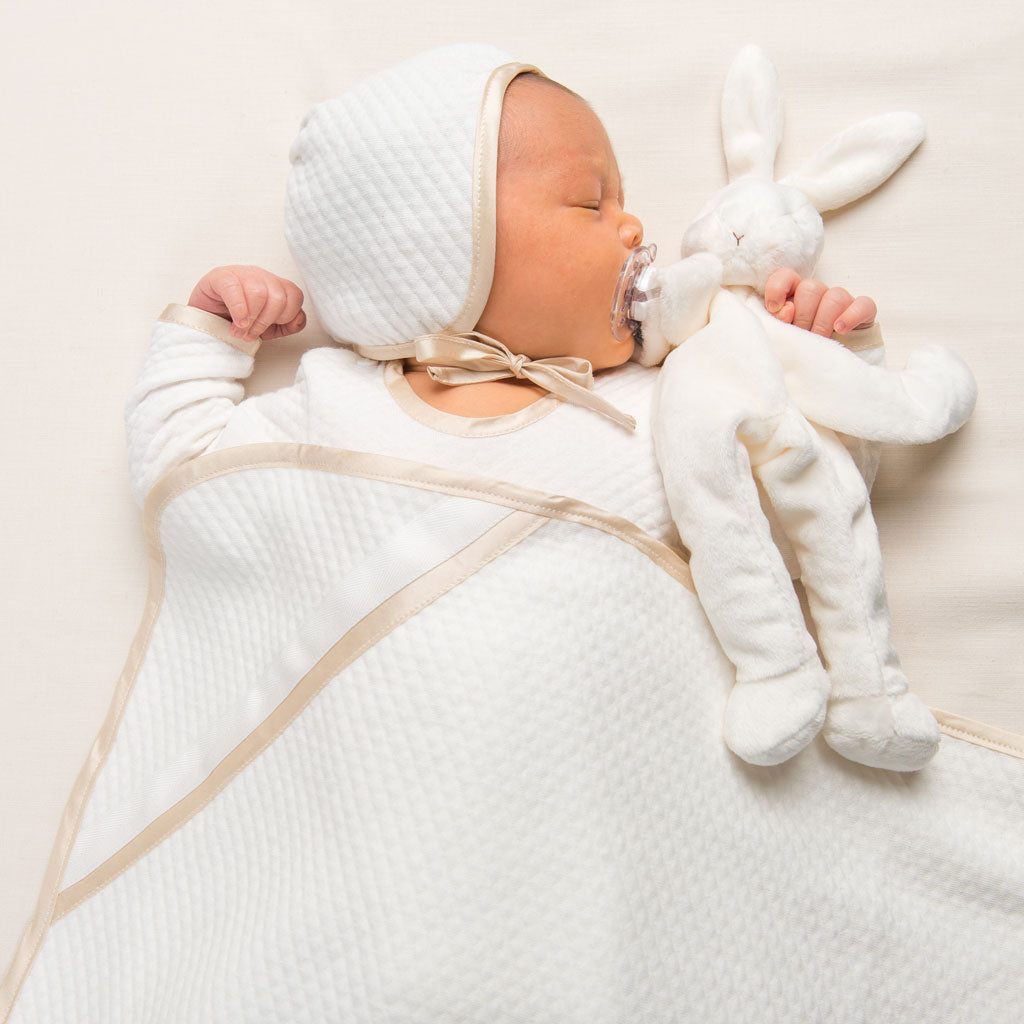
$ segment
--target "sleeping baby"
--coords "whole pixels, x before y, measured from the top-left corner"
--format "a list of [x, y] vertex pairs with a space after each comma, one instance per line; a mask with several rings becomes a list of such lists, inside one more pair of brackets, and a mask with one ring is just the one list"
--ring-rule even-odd
[[[185, 305], [171, 303], [155, 323], [148, 355], [125, 409], [132, 485], [140, 505], [159, 478], [197, 455], [253, 442], [299, 442], [398, 457], [445, 468], [475, 482], [497, 480], [598, 505], [676, 550], [682, 546], [667, 503], [651, 435], [651, 406], [656, 370], [645, 356], [641, 323], [621, 330], [621, 282], [644, 252], [642, 223], [626, 210], [622, 178], [602, 122], [579, 95], [492, 47], [466, 44], [432, 50], [371, 76], [343, 95], [312, 107], [291, 147], [285, 233], [306, 289], [252, 265], [219, 267], [202, 277]], [[858, 352], [879, 344], [874, 302], [781, 267], [767, 281], [764, 303], [775, 317], [809, 331], [842, 340], [858, 330]], [[306, 296], [334, 344], [304, 353], [293, 385], [268, 394], [243, 397], [259, 344], [302, 331]]]

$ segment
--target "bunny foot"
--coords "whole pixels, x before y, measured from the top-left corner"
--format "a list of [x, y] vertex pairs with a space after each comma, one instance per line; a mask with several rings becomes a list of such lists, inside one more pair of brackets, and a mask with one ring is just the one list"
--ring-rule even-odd
[[936, 754], [941, 736], [938, 724], [929, 710], [917, 696], [908, 691], [896, 696], [863, 696], [834, 700], [830, 705], [823, 733], [826, 742], [836, 751], [848, 759], [868, 766], [898, 771], [914, 771], [924, 766]]
[[825, 720], [830, 686], [829, 679], [816, 658], [793, 671], [772, 678], [738, 682], [732, 687], [725, 711], [724, 738], [728, 748], [748, 763], [765, 766], [778, 764], [797, 754], [815, 737]]

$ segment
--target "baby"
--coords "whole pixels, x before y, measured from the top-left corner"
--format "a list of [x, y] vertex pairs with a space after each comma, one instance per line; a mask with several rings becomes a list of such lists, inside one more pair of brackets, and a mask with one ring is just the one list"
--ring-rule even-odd
[[[595, 372], [622, 365], [634, 355], [635, 340], [619, 341], [610, 330], [609, 315], [617, 278], [629, 251], [642, 244], [643, 225], [626, 207], [622, 178], [606, 129], [588, 104], [574, 92], [534, 72], [522, 72], [508, 84], [501, 110], [497, 166], [496, 237], [493, 284], [475, 330], [502, 341], [512, 352], [536, 360], [567, 355], [586, 359]], [[195, 287], [188, 304], [231, 321], [230, 335], [243, 341], [272, 340], [304, 329], [303, 294], [297, 285], [257, 266], [224, 266], [210, 271]], [[827, 337], [872, 325], [877, 310], [873, 301], [781, 268], [770, 277], [765, 292], [766, 307], [776, 318]], [[404, 370], [415, 393], [434, 408], [467, 417], [485, 417], [516, 411], [544, 396], [546, 390], [528, 379], [512, 377], [453, 386], [428, 376], [428, 361], [409, 356]]]
[[[258, 266], [219, 266], [200, 279], [186, 305], [170, 304], [157, 321], [146, 361], [126, 408], [132, 488], [140, 505], [160, 478], [196, 456], [255, 442], [289, 442], [362, 452], [440, 467], [477, 493], [521, 486], [525, 502], [543, 495], [567, 496], [682, 554], [653, 444], [651, 406], [657, 372], [644, 361], [642, 334], [623, 337], [612, 329], [611, 312], [620, 272], [643, 241], [643, 225], [627, 210], [622, 177], [603, 123], [580, 96], [493, 47], [464, 44], [429, 51], [370, 77], [342, 96], [313, 106], [291, 148], [285, 229], [306, 290]], [[781, 268], [770, 277], [764, 297], [769, 311], [783, 321], [825, 336], [842, 337], [875, 321], [875, 302]], [[245, 399], [243, 386], [260, 343], [302, 331], [307, 297], [335, 344], [306, 351], [292, 386]]]

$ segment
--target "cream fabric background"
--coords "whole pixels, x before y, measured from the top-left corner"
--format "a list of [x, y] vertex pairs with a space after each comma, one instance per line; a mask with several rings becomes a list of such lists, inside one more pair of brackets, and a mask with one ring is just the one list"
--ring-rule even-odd
[[[1024, 16], [1011, 0], [991, 4], [981, 20], [950, 0], [862, 0], [856, 13], [807, 1], [705, 5], [638, 0], [629, 3], [466, 0], [441, 8], [397, 0], [355, 5], [303, 0], [273, 6], [186, 0], [174, 6], [101, 0], [84, 8], [43, 0], [0, 14], [4, 166], [2, 290], [8, 321], [3, 365], [2, 620], [0, 663], [0, 971], [4, 970], [35, 902], [66, 798], [104, 715], [144, 605], [146, 570], [140, 516], [129, 495], [121, 416], [156, 317], [169, 301], [185, 302], [197, 279], [217, 264], [256, 263], [297, 280], [281, 231], [288, 148], [305, 109], [379, 67], [443, 42], [485, 40], [537, 65], [589, 98], [606, 123], [626, 180], [627, 199], [668, 262], [703, 198], [724, 182], [717, 104], [727, 66], [743, 42], [758, 41], [778, 66], [786, 99], [786, 131], [777, 164], [783, 174], [854, 120], [901, 107], [924, 115], [926, 143], [882, 190], [829, 217], [821, 278], [876, 298], [893, 365], [915, 345], [938, 341], [954, 345], [973, 367], [981, 390], [976, 416], [957, 437], [915, 450], [886, 449], [875, 495], [897, 644], [913, 686], [930, 705], [1024, 733], [1021, 634], [1024, 545], [1016, 518], [1024, 491], [1024, 349], [1018, 341], [1019, 268], [1024, 262], [1024, 123], [1018, 105], [1024, 86]], [[250, 391], [289, 384], [300, 351], [326, 340], [313, 322], [300, 338], [264, 346]]]

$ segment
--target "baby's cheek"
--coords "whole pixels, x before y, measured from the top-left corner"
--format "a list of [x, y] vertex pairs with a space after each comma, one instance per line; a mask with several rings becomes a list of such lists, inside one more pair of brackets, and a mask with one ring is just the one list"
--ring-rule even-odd
[[575, 282], [564, 290], [561, 300], [562, 314], [568, 322], [578, 328], [584, 325], [591, 330], [599, 320], [608, 320], [610, 313], [613, 296], [613, 288], [606, 288], [606, 281], [596, 276], [583, 281]]

